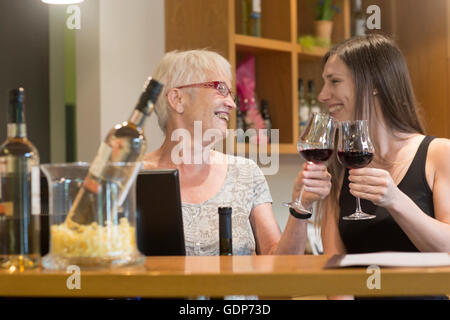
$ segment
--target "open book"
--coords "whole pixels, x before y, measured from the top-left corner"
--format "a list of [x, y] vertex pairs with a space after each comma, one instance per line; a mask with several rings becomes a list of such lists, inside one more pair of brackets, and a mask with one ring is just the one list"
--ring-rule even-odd
[[399, 252], [380, 252], [376, 253], [355, 254], [339, 255], [335, 255], [327, 261], [325, 268], [335, 268], [355, 266], [363, 266], [376, 265], [382, 267], [443, 267], [450, 266], [450, 253], [443, 253]]

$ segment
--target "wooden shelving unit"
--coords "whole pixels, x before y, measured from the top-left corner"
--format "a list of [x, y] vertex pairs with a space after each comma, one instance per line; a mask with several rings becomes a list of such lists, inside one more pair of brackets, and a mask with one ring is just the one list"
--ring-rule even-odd
[[[279, 129], [279, 142], [278, 149], [281, 154], [297, 154], [296, 143], [298, 135], [298, 98], [297, 85], [299, 77], [314, 80], [316, 85], [316, 94], [318, 94], [322, 85], [321, 73], [323, 56], [328, 49], [318, 48], [307, 50], [298, 44], [299, 35], [312, 34], [316, 0], [284, 0], [280, 1], [262, 0], [261, 38], [243, 35], [241, 31], [241, 0], [166, 0], [166, 51], [208, 48], [217, 51], [230, 61], [234, 73], [238, 64], [249, 54], [255, 55], [256, 96], [258, 100], [264, 99], [268, 101], [273, 129]], [[332, 43], [338, 42], [350, 36], [350, 0], [336, 0], [342, 12], [335, 17]], [[234, 114], [229, 124], [234, 128], [235, 120]]]

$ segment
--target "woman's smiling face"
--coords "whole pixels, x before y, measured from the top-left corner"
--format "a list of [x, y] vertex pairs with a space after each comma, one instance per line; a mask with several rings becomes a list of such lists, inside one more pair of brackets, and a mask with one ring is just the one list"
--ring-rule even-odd
[[349, 68], [345, 64], [337, 55], [332, 55], [326, 62], [322, 76], [324, 80], [324, 85], [318, 97], [318, 98], [328, 109], [333, 118], [340, 121], [353, 120], [355, 108], [355, 86], [354, 79]]

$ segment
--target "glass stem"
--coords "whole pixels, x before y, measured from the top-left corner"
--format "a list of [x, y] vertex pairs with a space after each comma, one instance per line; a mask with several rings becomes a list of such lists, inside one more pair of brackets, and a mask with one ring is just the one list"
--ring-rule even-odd
[[304, 186], [302, 186], [300, 193], [296, 200], [296, 205], [300, 207], [303, 207], [301, 202], [302, 196], [304, 190]]
[[356, 211], [355, 213], [359, 215], [360, 214], [362, 213], [360, 201], [360, 198], [358, 197], [356, 197]]

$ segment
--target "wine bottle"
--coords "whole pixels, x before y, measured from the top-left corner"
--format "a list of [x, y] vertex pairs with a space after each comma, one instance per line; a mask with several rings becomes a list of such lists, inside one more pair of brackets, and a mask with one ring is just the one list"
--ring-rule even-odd
[[25, 115], [25, 92], [23, 88], [19, 88], [10, 91], [9, 100], [7, 131], [7, 139], [0, 147], [0, 253], [0, 267], [7, 268], [12, 271], [33, 268], [39, 265], [40, 261], [40, 176], [38, 151], [27, 137]]
[[308, 82], [309, 92], [309, 100], [310, 112], [313, 113], [320, 113], [321, 111], [321, 109], [317, 99], [316, 99], [314, 82], [313, 80], [309, 80]]
[[366, 19], [362, 9], [362, 0], [354, 0], [353, 17], [353, 26], [352, 30], [353, 36], [364, 36], [366, 33]]
[[299, 134], [301, 134], [305, 128], [309, 117], [310, 111], [309, 105], [305, 97], [304, 91], [303, 80], [299, 77], [298, 84], [298, 94], [299, 116]]
[[219, 219], [219, 247], [220, 255], [224, 255], [229, 256], [233, 254], [232, 243], [232, 207], [218, 207]]
[[[119, 208], [126, 197], [131, 186], [135, 179], [140, 167], [139, 163], [142, 159], [146, 150], [146, 141], [143, 132], [143, 126], [146, 119], [153, 111], [154, 107], [162, 88], [162, 84], [153, 79], [149, 78], [146, 82], [142, 93], [129, 119], [111, 129], [106, 138], [99, 148], [95, 158], [91, 165], [87, 176], [75, 199], [66, 219], [66, 223], [71, 227], [77, 227], [77, 224], [88, 224], [94, 222], [100, 223], [106, 221], [108, 217], [103, 217], [103, 209], [97, 207], [97, 197], [102, 197], [102, 186], [106, 180], [113, 181], [117, 186], [117, 195], [115, 199], [116, 203], [114, 207]], [[112, 173], [106, 164], [109, 162], [116, 162], [135, 163], [135, 166], [124, 166], [120, 170], [116, 168]]]
[[251, 29], [251, 35], [257, 37], [261, 37], [261, 0], [252, 0], [252, 10], [250, 15]]
[[239, 97], [237, 97], [236, 102], [236, 107], [237, 105], [236, 112], [236, 130], [242, 129], [241, 130], [243, 131], [238, 131], [237, 134], [237, 142], [245, 142], [245, 123], [244, 116], [240, 108], [240, 101]]
[[269, 112], [268, 104], [267, 100], [264, 100], [264, 98], [261, 102], [262, 115], [263, 117], [264, 123], [266, 130], [266, 135], [268, 139], [268, 142], [270, 142], [271, 133], [272, 125], [271, 118]]
[[250, 24], [249, 26], [250, 7], [250, 3], [249, 0], [241, 0], [242, 16], [242, 26], [241, 24], [242, 30], [242, 34], [245, 35], [249, 35], [250, 31], [249, 33]]

